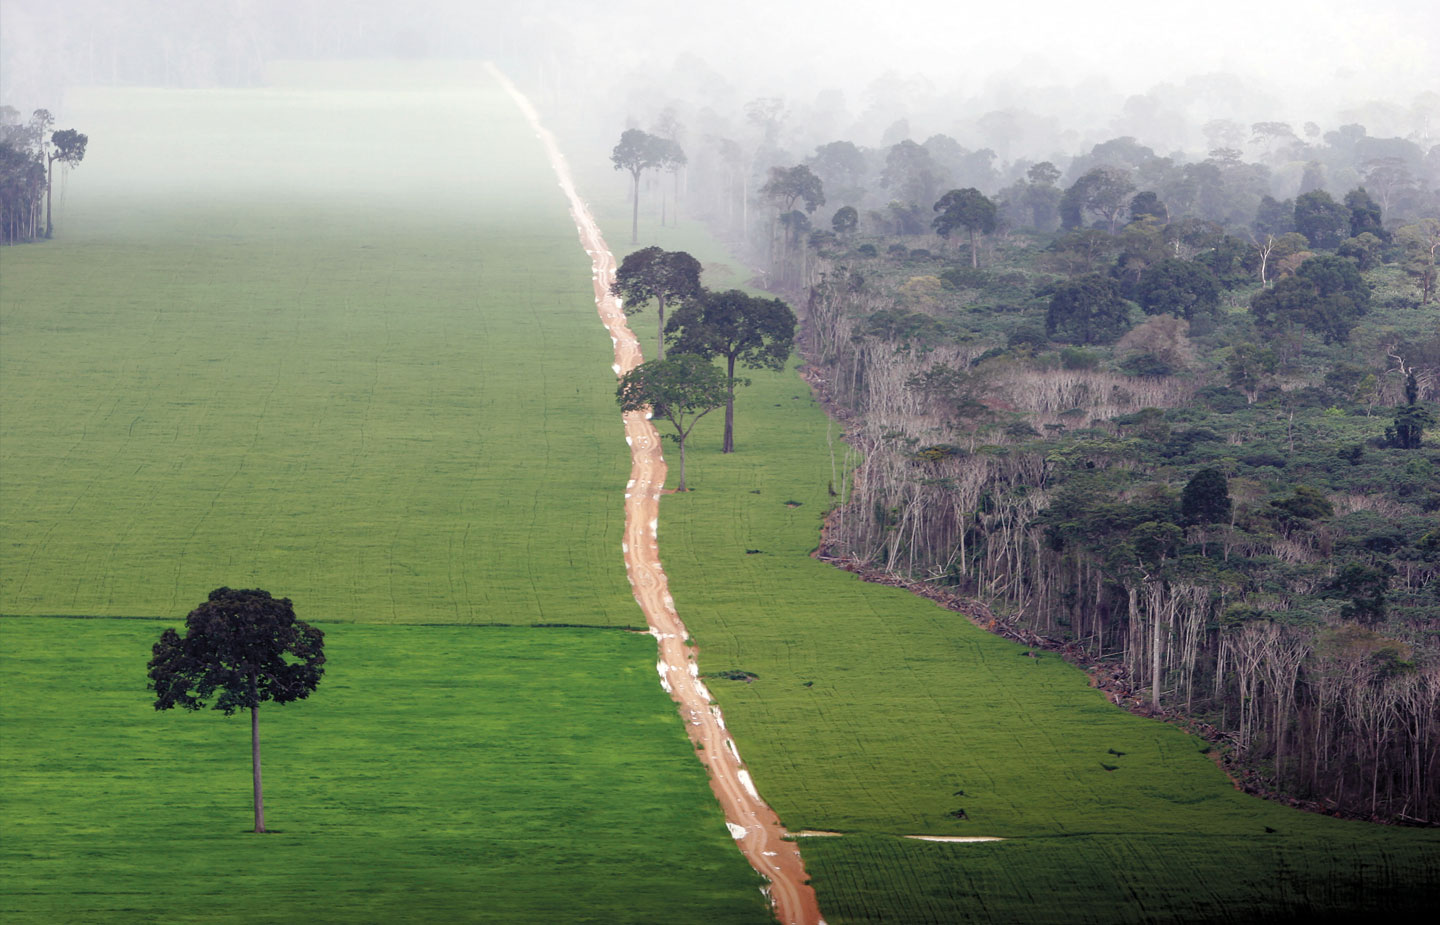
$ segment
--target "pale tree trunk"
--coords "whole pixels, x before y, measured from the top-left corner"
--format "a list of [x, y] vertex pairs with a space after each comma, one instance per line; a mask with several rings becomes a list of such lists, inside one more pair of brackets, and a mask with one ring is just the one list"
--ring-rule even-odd
[[734, 390], [734, 375], [735, 357], [727, 357], [728, 391], [725, 412], [724, 431], [722, 443], [722, 453], [730, 453], [734, 451], [733, 440], [733, 412]]
[[656, 298], [658, 309], [658, 330], [657, 359], [663, 360], [665, 355], [664, 351], [665, 303], [664, 296], [660, 295]]
[[638, 244], [638, 205], [639, 193], [640, 171], [632, 171], [633, 181], [632, 228], [632, 244]]
[[253, 782], [254, 820], [254, 832], [259, 833], [265, 833], [262, 789], [260, 744], [258, 720], [258, 706], [251, 707], [252, 719], [252, 760]]
[[51, 157], [48, 162], [47, 167], [46, 196], [46, 224], [45, 237], [48, 239], [53, 237], [53, 229], [51, 208], [53, 184], [53, 163], [55, 158]]

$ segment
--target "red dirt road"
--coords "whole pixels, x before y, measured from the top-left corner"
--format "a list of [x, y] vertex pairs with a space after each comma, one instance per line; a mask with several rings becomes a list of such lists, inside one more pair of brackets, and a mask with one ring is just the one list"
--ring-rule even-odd
[[[659, 436], [645, 414], [631, 413], [623, 415], [626, 438], [632, 449], [632, 471], [625, 498], [624, 558], [633, 592], [660, 647], [657, 668], [662, 684], [677, 704], [700, 761], [707, 767], [712, 787], [724, 811], [731, 834], [750, 864], [770, 881], [768, 892], [779, 920], [786, 925], [824, 925], [813, 889], [809, 886], [797, 845], [789, 840], [774, 811], [762, 800], [698, 672], [696, 648], [684, 645], [689, 634], [677, 614], [659, 558], [657, 538], [659, 499], [666, 472]], [[608, 293], [617, 266], [594, 221], [576, 191], [562, 154], [525, 96], [492, 65], [491, 73], [511, 95], [542, 141], [568, 200], [583, 246], [592, 259], [595, 296], [598, 312], [614, 343], [616, 375], [622, 375], [644, 360], [618, 301]]]

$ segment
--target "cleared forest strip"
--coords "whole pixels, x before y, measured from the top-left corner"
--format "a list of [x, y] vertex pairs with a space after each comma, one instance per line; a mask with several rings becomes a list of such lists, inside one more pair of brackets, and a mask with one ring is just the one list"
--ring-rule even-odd
[[[761, 798], [698, 672], [695, 647], [685, 644], [689, 634], [677, 614], [658, 555], [658, 503], [666, 472], [658, 434], [646, 415], [632, 412], [624, 415], [626, 439], [632, 450], [632, 475], [627, 487], [624, 556], [634, 593], [659, 644], [660, 658], [657, 668], [665, 688], [676, 701], [727, 818], [727, 825], [745, 857], [770, 883], [769, 893], [778, 918], [788, 925], [823, 923], [813, 889], [809, 886], [800, 853], [771, 808]], [[619, 302], [609, 292], [616, 262], [573, 184], [562, 154], [526, 97], [493, 66], [490, 73], [507, 89], [542, 141], [569, 202], [583, 246], [592, 259], [597, 309], [615, 347], [615, 373], [620, 376], [644, 361], [637, 340], [629, 329]]]

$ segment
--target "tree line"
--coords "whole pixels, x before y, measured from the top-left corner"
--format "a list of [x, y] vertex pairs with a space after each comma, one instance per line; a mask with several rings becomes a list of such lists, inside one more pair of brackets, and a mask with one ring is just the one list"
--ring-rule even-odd
[[[804, 305], [801, 345], [813, 384], [846, 416], [851, 444], [831, 486], [839, 500], [823, 541], [828, 557], [982, 601], [1000, 630], [1062, 647], [1102, 675], [1116, 700], [1207, 728], [1245, 784], [1361, 817], [1434, 821], [1440, 817], [1440, 626], [1439, 455], [1432, 438], [1440, 386], [1440, 336], [1433, 309], [1440, 215], [1430, 155], [1402, 139], [1370, 139], [1358, 125], [1299, 138], [1278, 122], [1252, 125], [1253, 162], [1224, 144], [1196, 162], [1160, 157], [1128, 137], [1100, 144], [1062, 168], [1049, 161], [1004, 167], [941, 136], [871, 149], [836, 140], [798, 161], [775, 145], [780, 108], [764, 101], [747, 109], [752, 148], [706, 138], [715, 153], [691, 154], [691, 210], [749, 246], [764, 283]], [[1276, 178], [1304, 156], [1298, 192], [1283, 195]], [[824, 228], [813, 217], [825, 204], [838, 205]]]
[[12, 107], [0, 107], [0, 244], [12, 244], [53, 237], [53, 192], [55, 168], [58, 161], [62, 169], [74, 168], [84, 159], [89, 137], [73, 129], [53, 130], [54, 116], [46, 109], [35, 110], [28, 121], [21, 122], [19, 112]]

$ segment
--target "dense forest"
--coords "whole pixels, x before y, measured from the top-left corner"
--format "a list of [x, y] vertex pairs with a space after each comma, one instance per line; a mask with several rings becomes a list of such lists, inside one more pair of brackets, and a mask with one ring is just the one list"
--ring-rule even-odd
[[659, 156], [636, 189], [662, 221], [680, 209], [703, 218], [763, 268], [755, 282], [802, 304], [806, 374], [846, 427], [846, 448], [838, 448], [822, 555], [875, 578], [903, 583], [960, 607], [1003, 633], [1062, 650], [1089, 667], [1118, 704], [1172, 718], [1210, 737], [1243, 786], [1333, 812], [1412, 824], [1440, 822], [1440, 449], [1434, 436], [1440, 384], [1440, 314], [1435, 291], [1440, 235], [1440, 146], [1423, 125], [1406, 137], [1372, 137], [1363, 125], [1207, 122], [1205, 156], [1160, 155], [1131, 136], [1114, 137], [1070, 157], [1010, 160], [939, 134], [917, 144], [900, 118], [877, 148], [836, 138], [801, 154], [785, 146], [787, 109], [780, 99], [755, 99], [730, 118], [670, 100], [648, 122]]

